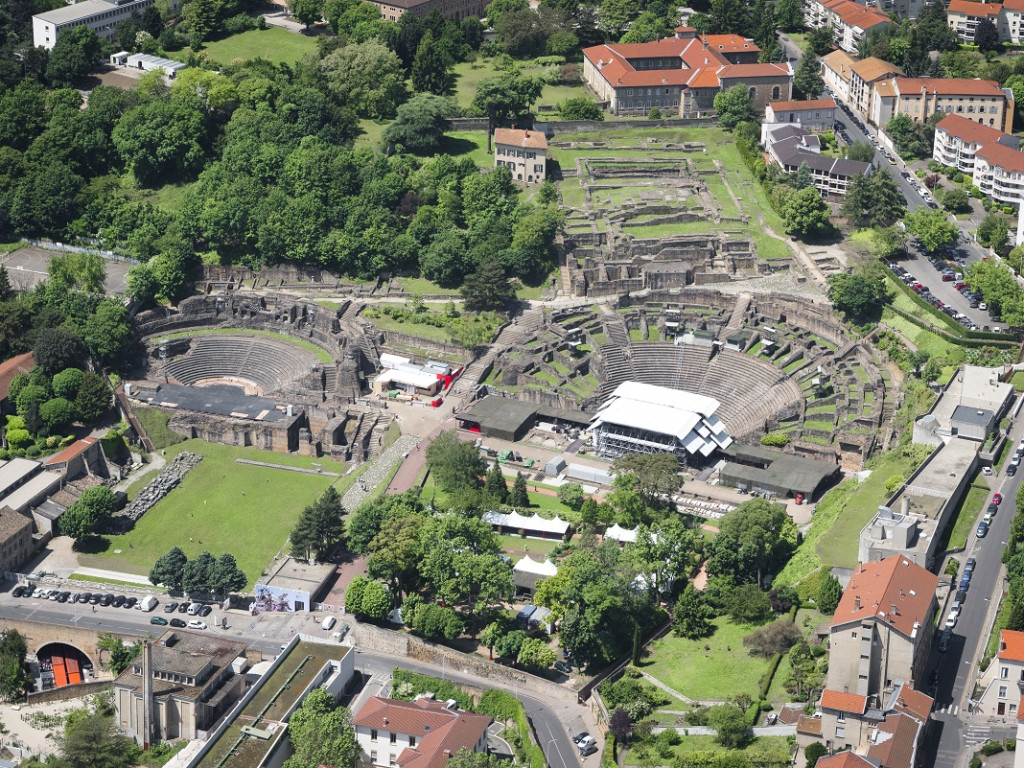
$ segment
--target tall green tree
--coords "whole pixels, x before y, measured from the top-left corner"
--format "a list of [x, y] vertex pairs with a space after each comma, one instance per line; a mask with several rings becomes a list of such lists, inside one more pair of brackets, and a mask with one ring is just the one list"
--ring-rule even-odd
[[113, 492], [107, 486], [98, 486], [84, 491], [76, 502], [69, 507], [60, 517], [59, 524], [61, 534], [77, 539], [81, 539], [96, 533], [102, 525], [112, 517], [116, 504]]
[[959, 236], [959, 229], [949, 221], [946, 214], [940, 211], [927, 208], [921, 208], [915, 211], [905, 214], [903, 220], [909, 233], [917, 237], [925, 249], [930, 253], [934, 253], [955, 242]]
[[788, 516], [783, 506], [761, 499], [753, 499], [743, 503], [731, 514], [720, 522], [720, 531], [709, 547], [711, 556], [708, 565], [709, 574], [729, 577], [737, 583], [749, 583], [760, 584], [764, 576], [782, 567], [796, 546], [797, 533], [795, 524]]
[[60, 752], [58, 764], [62, 768], [125, 768], [134, 764], [140, 755], [140, 750], [132, 738], [117, 733], [112, 716], [101, 711], [84, 710], [79, 717], [71, 718], [57, 739]]
[[[722, 126], [728, 129], [734, 129], [739, 123], [753, 121], [756, 117], [752, 101], [746, 85], [741, 83], [715, 95], [713, 105]], [[719, 0], [723, 2], [738, 2], [738, 0]]]
[[98, 637], [97, 646], [100, 650], [106, 652], [108, 656], [105, 667], [109, 669], [114, 676], [118, 675], [128, 667], [140, 655], [142, 648], [142, 640], [137, 640], [132, 643], [127, 644], [119, 637], [107, 632], [101, 632]]
[[834, 613], [841, 599], [842, 593], [841, 585], [836, 577], [829, 573], [823, 580], [816, 596], [816, 601], [818, 609], [824, 614], [829, 615]]
[[75, 26], [61, 32], [50, 54], [46, 71], [47, 80], [54, 86], [60, 88], [70, 88], [77, 79], [85, 75], [99, 62], [102, 51], [102, 43], [93, 30], [85, 26]]
[[248, 580], [245, 574], [238, 566], [235, 557], [229, 553], [223, 553], [217, 560], [213, 570], [211, 581], [212, 592], [221, 596], [226, 596], [231, 593], [241, 591], [246, 585]]
[[382, 139], [384, 145], [390, 147], [401, 145], [408, 152], [426, 155], [433, 154], [439, 149], [448, 126], [449, 103], [444, 99], [432, 93], [418, 93], [407, 102], [398, 107], [395, 120], [385, 129]]
[[216, 561], [209, 552], [203, 551], [195, 558], [187, 562], [183, 570], [182, 583], [182, 590], [188, 594], [212, 592], [216, 571]]
[[[776, 21], [780, 29], [786, 32], [793, 32], [801, 30], [805, 22], [800, 0], [779, 0], [775, 7]], [[816, 55], [824, 55], [816, 51], [810, 51]]]
[[336, 546], [342, 542], [345, 530], [344, 517], [345, 511], [342, 505], [341, 498], [334, 486], [329, 486], [322, 496], [303, 510], [290, 537], [293, 554], [302, 559], [323, 561]]
[[289, 0], [288, 5], [294, 17], [308, 29], [313, 24], [319, 21], [323, 15], [323, 4], [322, 0]]
[[780, 212], [783, 219], [785, 231], [801, 238], [808, 238], [819, 237], [829, 233], [833, 230], [829, 216], [829, 208], [815, 188], [806, 188], [797, 191], [788, 197]]
[[491, 152], [491, 142], [494, 126], [522, 119], [528, 116], [535, 101], [541, 96], [542, 84], [538, 79], [524, 75], [517, 70], [504, 72], [499, 75], [485, 79], [479, 83], [472, 104], [474, 111], [487, 117], [489, 122], [488, 137], [488, 152]]
[[156, 560], [149, 574], [149, 581], [155, 585], [162, 585], [172, 590], [176, 591], [181, 589], [185, 566], [188, 560], [183, 551], [179, 547], [175, 546]]
[[713, 611], [707, 604], [702, 594], [695, 589], [691, 583], [687, 583], [674, 608], [673, 615], [673, 632], [680, 637], [693, 640], [702, 638], [712, 634], [714, 627], [711, 622]]
[[508, 279], [502, 266], [497, 260], [492, 258], [482, 262], [476, 271], [467, 277], [460, 291], [466, 308], [471, 311], [507, 310], [515, 299], [515, 291]]
[[289, 721], [288, 732], [294, 755], [285, 762], [285, 768], [317, 768], [321, 765], [329, 765], [341, 768], [353, 768], [360, 751], [348, 710], [337, 705], [330, 693], [322, 688], [315, 688], [306, 697]]
[[520, 472], [517, 473], [509, 499], [509, 504], [514, 507], [521, 508], [528, 508], [530, 503], [525, 476]]
[[411, 71], [411, 77], [414, 89], [420, 93], [428, 93], [443, 96], [450, 92], [454, 84], [454, 76], [451, 69], [452, 63], [446, 52], [436, 41], [432, 32], [428, 29], [417, 48]]
[[399, 57], [380, 40], [373, 38], [363, 42], [349, 42], [320, 60], [319, 67], [327, 90], [339, 104], [354, 110], [360, 117], [376, 119], [391, 118], [395, 116], [398, 106], [406, 100], [408, 93], [405, 82], [405, 72]]
[[486, 465], [475, 446], [470, 442], [461, 440], [455, 430], [441, 432], [426, 448], [426, 463], [434, 477], [436, 485], [444, 491], [449, 492], [469, 487], [478, 487], [479, 479], [486, 471]]
[[507, 484], [498, 462], [495, 462], [487, 472], [484, 489], [487, 494], [499, 504], [506, 503], [509, 494]]
[[817, 57], [809, 53], [801, 58], [793, 77], [793, 87], [794, 97], [798, 99], [817, 99], [824, 90], [824, 82], [821, 75], [821, 66]]

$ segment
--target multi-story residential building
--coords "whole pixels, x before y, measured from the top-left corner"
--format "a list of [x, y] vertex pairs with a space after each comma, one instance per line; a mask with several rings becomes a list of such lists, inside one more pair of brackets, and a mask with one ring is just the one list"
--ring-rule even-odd
[[[85, 26], [93, 30], [100, 39], [113, 40], [118, 24], [131, 18], [133, 14], [140, 14], [148, 7], [154, 4], [155, 0], [83, 0], [83, 2], [75, 3], [32, 16], [34, 46], [52, 50], [61, 32], [76, 26]], [[172, 0], [174, 9], [178, 4]]]
[[823, 81], [828, 88], [840, 99], [844, 102], [849, 102], [851, 97], [850, 90], [850, 85], [852, 74], [852, 67], [858, 60], [844, 51], [836, 50], [821, 59]]
[[425, 17], [436, 9], [445, 18], [457, 20], [474, 16], [485, 17], [486, 0], [367, 0], [378, 8], [383, 18], [393, 21], [398, 21], [403, 14], [408, 12], [418, 17]]
[[835, 123], [837, 108], [834, 99], [818, 99], [814, 100], [804, 100], [771, 102], [766, 109], [765, 123], [790, 123], [799, 125], [808, 131], [818, 133], [832, 130]]
[[1007, 0], [1002, 5], [1002, 9], [999, 17], [998, 26], [1000, 41], [1015, 44], [1021, 44], [1024, 40], [1024, 0]]
[[981, 716], [1015, 718], [1019, 715], [1018, 708], [1024, 689], [1024, 631], [1001, 630], [998, 652], [982, 677], [981, 684], [983, 691], [973, 711]]
[[867, 115], [870, 109], [872, 93], [874, 86], [888, 78], [903, 76], [903, 71], [894, 65], [876, 57], [871, 57], [854, 62], [851, 67], [849, 88], [850, 92], [849, 105], [863, 115]]
[[950, 0], [947, 10], [947, 23], [962, 43], [973, 44], [975, 32], [979, 23], [986, 18], [999, 30], [1002, 5], [997, 3], [975, 2], [971, 0]]
[[680, 27], [675, 37], [647, 43], [598, 45], [584, 50], [584, 79], [597, 98], [608, 103], [609, 110], [615, 115], [647, 115], [654, 106], [665, 113], [688, 117], [701, 117], [714, 115], [714, 96], [741, 82], [748, 88], [758, 111], [763, 111], [769, 102], [791, 99], [793, 69], [788, 63], [770, 64], [744, 63], [759, 52], [755, 43], [733, 35], [708, 35], [698, 37], [692, 28]]
[[935, 591], [938, 580], [935, 575], [901, 555], [894, 555], [878, 562], [861, 563], [852, 575], [830, 625], [830, 657], [827, 686], [830, 690], [870, 697], [892, 690], [897, 681], [912, 683], [919, 677], [927, 658], [936, 608]]
[[494, 133], [495, 165], [508, 167], [511, 171], [513, 179], [531, 184], [543, 182], [546, 178], [547, 140], [542, 132], [516, 129], [498, 128]]
[[999, 202], [1018, 206], [1024, 198], [1024, 155], [1018, 150], [997, 142], [985, 145], [977, 150], [975, 157], [975, 165], [973, 173], [973, 183], [988, 197]]
[[870, 174], [873, 170], [872, 164], [840, 158], [826, 157], [820, 153], [820, 143], [817, 136], [807, 134], [802, 127], [789, 123], [763, 123], [761, 141], [771, 161], [788, 173], [796, 173], [802, 165], [806, 165], [811, 171], [815, 188], [826, 198], [836, 198], [845, 196], [850, 181], [858, 174]]
[[352, 720], [363, 761], [373, 766], [412, 768], [442, 768], [450, 758], [464, 748], [471, 752], [482, 753], [487, 752], [487, 729], [492, 721], [490, 717], [459, 710], [453, 701], [446, 703], [425, 699], [408, 702], [371, 696]]
[[[836, 46], [849, 53], [856, 53], [861, 40], [866, 32], [881, 25], [894, 24], [886, 11], [866, 6], [850, 0], [805, 0], [804, 5], [805, 21], [810, 28], [827, 27], [831, 29]], [[889, 4], [909, 7], [914, 4], [914, 0], [892, 0]]]
[[978, 150], [987, 144], [998, 143], [1014, 149], [1019, 147], [1020, 139], [994, 128], [989, 127], [955, 114], [949, 114], [935, 126], [935, 135], [933, 147], [933, 159], [940, 164], [954, 168], [966, 174], [973, 175], [975, 167], [975, 157]]
[[877, 83], [873, 92], [869, 117], [876, 126], [884, 127], [890, 118], [898, 114], [906, 115], [916, 122], [924, 122], [935, 113], [957, 114], [984, 125], [1012, 133], [1014, 103], [1012, 90], [999, 87], [997, 81], [959, 78], [946, 79], [894, 77]]

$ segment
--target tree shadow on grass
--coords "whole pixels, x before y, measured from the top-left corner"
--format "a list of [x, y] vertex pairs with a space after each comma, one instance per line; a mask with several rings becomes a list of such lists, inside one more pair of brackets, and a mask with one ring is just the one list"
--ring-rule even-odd
[[453, 156], [457, 156], [470, 153], [476, 149], [476, 144], [468, 139], [458, 137], [444, 136], [441, 142], [439, 152], [441, 154], [447, 154]]
[[109, 550], [111, 543], [109, 539], [103, 536], [92, 535], [81, 539], [76, 540], [73, 546], [73, 551], [85, 554], [98, 554], [103, 553]]

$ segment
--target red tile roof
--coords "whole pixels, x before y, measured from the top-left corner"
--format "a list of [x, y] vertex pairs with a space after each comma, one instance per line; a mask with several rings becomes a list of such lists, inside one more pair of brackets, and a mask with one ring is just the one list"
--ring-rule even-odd
[[894, 81], [898, 90], [901, 95], [910, 95], [919, 94], [923, 90], [930, 94], [941, 95], [955, 95], [1005, 97], [996, 81], [964, 78], [917, 78], [897, 77]]
[[548, 144], [547, 139], [543, 132], [516, 129], [500, 128], [496, 128], [494, 134], [494, 142], [497, 144], [509, 145], [523, 148], [542, 149], [548, 149]]
[[913, 718], [902, 714], [888, 715], [882, 724], [878, 725], [876, 740], [868, 749], [867, 757], [879, 760], [881, 768], [913, 768], [917, 743], [921, 728], [921, 723]]
[[903, 75], [903, 71], [895, 65], [882, 59], [875, 57], [870, 57], [854, 62], [851, 66], [851, 71], [857, 74], [865, 83], [871, 83], [883, 78], [893, 75]]
[[721, 84], [718, 74], [718, 67], [704, 67], [697, 70], [686, 83], [691, 88], [718, 88]]
[[982, 17], [994, 16], [998, 15], [1001, 9], [1001, 4], [995, 3], [987, 3], [975, 2], [971, 0], [951, 0], [947, 8], [947, 13], [958, 13], [971, 16]]
[[1024, 154], [1017, 150], [998, 143], [993, 143], [985, 145], [977, 150], [976, 157], [980, 157], [990, 164], [1009, 171], [1024, 173]]
[[770, 102], [769, 106], [775, 111], [800, 111], [809, 110], [832, 109], [836, 108], [836, 102], [832, 99], [817, 99], [813, 100], [802, 100], [780, 101]]
[[416, 736], [418, 740], [416, 747], [406, 747], [398, 757], [398, 765], [404, 768], [443, 768], [451, 757], [464, 747], [472, 751], [492, 721], [490, 717], [468, 712], [447, 710], [441, 702], [421, 699], [415, 702], [407, 702], [371, 697], [352, 720], [352, 725]]
[[856, 753], [848, 751], [842, 751], [830, 756], [823, 756], [816, 762], [814, 768], [876, 768], [875, 764], [870, 762]]
[[981, 145], [996, 141], [1008, 135], [998, 129], [984, 125], [956, 114], [949, 114], [937, 124], [935, 128], [940, 129], [948, 134], [969, 142]]
[[14, 377], [21, 373], [28, 373], [35, 365], [33, 353], [29, 352], [9, 359], [0, 365], [0, 401], [7, 398], [10, 384]]
[[1006, 9], [1020, 13], [1024, 13], [1024, 0], [1005, 0], [1002, 6]]
[[706, 35], [701, 39], [711, 48], [723, 52], [737, 52], [748, 51], [759, 52], [760, 48], [751, 39], [747, 39], [739, 35], [731, 34], [719, 34], [717, 35]]
[[934, 702], [932, 698], [904, 683], [899, 690], [895, 698], [895, 711], [910, 715], [923, 721], [928, 719]]
[[1003, 629], [1001, 633], [998, 657], [1002, 660], [1024, 662], [1024, 632]]
[[868, 8], [850, 0], [839, 0], [835, 2], [826, 2], [824, 6], [837, 15], [846, 26], [855, 27], [865, 30], [883, 23], [893, 23], [888, 15], [878, 9]]
[[48, 467], [57, 464], [64, 463], [79, 455], [98, 442], [98, 438], [88, 436], [73, 443], [44, 463]]
[[820, 703], [821, 708], [826, 709], [830, 709], [853, 714], [864, 714], [867, 708], [867, 697], [861, 695], [828, 689], [824, 689], [821, 696]]
[[[614, 87], [631, 87], [665, 85], [683, 85], [692, 74], [690, 70], [681, 68], [657, 70], [653, 69], [635, 70], [626, 59], [610, 46], [602, 45], [586, 49], [582, 52], [600, 72], [603, 78]], [[676, 41], [682, 43], [686, 43], [694, 41]], [[621, 48], [626, 46], [615, 46]]]
[[938, 581], [938, 577], [901, 555], [893, 555], [883, 560], [863, 564], [854, 571], [830, 623], [831, 628], [871, 618], [885, 622], [909, 638], [917, 625], [923, 625], [928, 619]]
[[788, 63], [760, 63], [758, 64], [738, 64], [723, 66], [718, 72], [719, 80], [741, 80], [752, 78], [785, 76], [790, 74], [790, 69]]
[[822, 719], [818, 717], [801, 714], [796, 721], [796, 731], [801, 734], [815, 736], [822, 736]]

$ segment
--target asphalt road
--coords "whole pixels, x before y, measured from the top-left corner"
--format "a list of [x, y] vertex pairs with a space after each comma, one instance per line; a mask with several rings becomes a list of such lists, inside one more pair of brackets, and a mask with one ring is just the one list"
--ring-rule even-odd
[[[96, 612], [89, 606], [66, 604], [32, 598], [12, 598], [13, 584], [8, 583], [6, 590], [0, 594], [0, 616], [17, 619], [141, 636], [162, 632], [167, 627], [149, 624], [152, 616], [172, 617], [163, 613], [163, 601], [152, 613], [118, 608], [96, 606]], [[560, 717], [548, 703], [513, 688], [507, 688], [523, 703], [527, 714], [534, 726], [539, 743], [551, 768], [580, 768], [581, 764], [597, 765], [599, 754], [586, 758], [582, 763], [564, 722], [569, 716]], [[287, 616], [262, 616], [265, 621], [240, 628], [249, 617], [235, 613], [229, 615], [227, 630], [207, 629], [208, 633], [225, 635], [245, 641], [268, 656], [274, 656], [292, 636], [283, 623]], [[357, 668], [382, 680], [388, 677], [395, 666], [472, 685], [480, 685], [481, 681], [413, 661], [373, 653], [357, 647]], [[203, 620], [209, 625], [219, 612], [215, 611]], [[578, 719], [576, 712], [571, 710], [573, 718]], [[175, 613], [179, 619], [189, 617]]]

